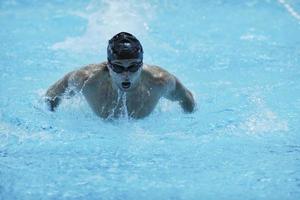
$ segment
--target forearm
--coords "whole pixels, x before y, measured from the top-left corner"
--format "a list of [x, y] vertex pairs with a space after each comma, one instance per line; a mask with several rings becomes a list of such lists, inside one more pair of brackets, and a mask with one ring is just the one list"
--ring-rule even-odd
[[186, 89], [185, 94], [183, 95], [181, 100], [179, 101], [181, 106], [185, 112], [189, 112], [189, 113], [194, 111], [195, 107], [195, 103], [192, 93]]
[[189, 113], [194, 111], [195, 107], [195, 101], [193, 96], [191, 92], [184, 86], [182, 84], [175, 76], [173, 86], [174, 87], [172, 92], [170, 93], [169, 98], [170, 99], [174, 101], [178, 101], [184, 111]]
[[54, 110], [59, 104], [63, 95], [66, 91], [69, 85], [69, 78], [71, 74], [72, 73], [69, 73], [52, 85], [47, 91], [45, 95], [45, 100], [49, 107], [51, 111], [55, 111]]
[[81, 91], [85, 84], [88, 79], [89, 79], [90, 75], [93, 71], [98, 71], [96, 70], [100, 67], [97, 65], [89, 65], [77, 70], [73, 71], [67, 74], [62, 78], [59, 80], [48, 89], [45, 95], [45, 99], [50, 108], [50, 110], [54, 111], [54, 110], [59, 104], [61, 100], [64, 95], [71, 96], [72, 96], [77, 93], [75, 92]]

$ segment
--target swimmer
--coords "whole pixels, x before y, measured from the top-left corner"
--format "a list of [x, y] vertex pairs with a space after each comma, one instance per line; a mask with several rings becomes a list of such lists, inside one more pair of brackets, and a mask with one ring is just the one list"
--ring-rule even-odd
[[[178, 101], [184, 111], [189, 113], [194, 111], [195, 107], [195, 102], [192, 94], [176, 77], [165, 70], [157, 66], [150, 65], [143, 63], [143, 48], [139, 41], [136, 37], [131, 34], [124, 32], [116, 34], [108, 43], [107, 52], [107, 61], [99, 64], [92, 64], [71, 72], [67, 74], [50, 87], [46, 93], [45, 99], [51, 111], [54, 111], [61, 101], [64, 96], [71, 96], [77, 92], [81, 92], [94, 112], [100, 117], [105, 119], [113, 117], [117, 118], [124, 114], [124, 105], [127, 109], [127, 113], [129, 117], [137, 119], [146, 117], [153, 111], [160, 98], [164, 97], [172, 101]], [[121, 100], [125, 98], [125, 101]]]

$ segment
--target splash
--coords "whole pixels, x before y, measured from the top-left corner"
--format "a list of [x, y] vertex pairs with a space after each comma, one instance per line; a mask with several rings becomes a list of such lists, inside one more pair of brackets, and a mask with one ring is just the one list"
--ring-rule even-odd
[[127, 105], [127, 95], [125, 92], [122, 96], [122, 113], [123, 119], [124, 117], [127, 121], [129, 118], [129, 117]]
[[245, 34], [240, 37], [241, 40], [252, 41], [264, 41], [268, 39], [267, 37], [263, 35], [259, 35], [248, 33]]
[[52, 46], [52, 49], [57, 50], [69, 50], [77, 52], [94, 51], [98, 51], [100, 47], [104, 47], [109, 39], [118, 32], [125, 31], [129, 32], [140, 37], [146, 34], [149, 30], [149, 22], [153, 19], [154, 13], [154, 7], [147, 2], [142, 0], [140, 1], [134, 0], [126, 1], [110, 0], [112, 1], [107, 0], [100, 2], [95, 0], [90, 2], [88, 6], [83, 11], [70, 13], [73, 15], [81, 17], [87, 21], [86, 29], [83, 35], [76, 37], [67, 37], [64, 41], [56, 43]]
[[288, 125], [286, 121], [280, 119], [277, 115], [277, 114], [270, 110], [267, 109], [260, 112], [255, 113], [249, 116], [244, 123], [241, 124], [241, 129], [246, 131], [246, 133], [250, 134], [265, 133], [282, 132], [286, 132], [290, 129], [288, 129]]
[[249, 100], [255, 105], [256, 109], [256, 111], [251, 114], [240, 124], [240, 128], [243, 130], [248, 134], [268, 133], [279, 132], [287, 132], [289, 129], [287, 121], [280, 119], [280, 117], [266, 105], [266, 103], [263, 98], [257, 95], [258, 94], [253, 94], [250, 98]]
[[289, 13], [290, 14], [295, 18], [300, 21], [300, 15], [291, 5], [286, 2], [286, 0], [278, 0], [279, 3], [285, 7], [285, 8]]
[[115, 117], [119, 117], [121, 119], [125, 119], [123, 120], [128, 121], [130, 116], [129, 115], [128, 109], [127, 106], [127, 97], [126, 92], [123, 92], [120, 90], [117, 91], [118, 96], [117, 97], [117, 101], [115, 106], [112, 110], [110, 114], [107, 118], [108, 119], [114, 119]]

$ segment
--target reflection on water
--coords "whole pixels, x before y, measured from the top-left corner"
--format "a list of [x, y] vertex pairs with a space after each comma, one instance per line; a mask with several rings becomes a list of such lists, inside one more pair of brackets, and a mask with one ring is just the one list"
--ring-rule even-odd
[[[143, 1], [82, 1], [46, 2], [38, 1], [26, 2], [18, 1], [0, 1], [0, 35], [1, 41], [0, 82], [0, 199], [204, 199], [223, 199], [229, 197], [235, 199], [299, 199], [299, 128], [300, 98], [299, 94], [300, 37], [300, 25], [285, 5], [289, 5], [299, 14], [299, 9], [293, 0], [277, 1], [243, 1], [234, 3], [227, 1]], [[98, 63], [106, 59], [106, 41], [119, 31], [130, 31], [140, 38], [144, 46], [146, 63], [160, 65], [178, 77], [195, 95], [198, 108], [193, 114], [183, 114], [179, 104], [162, 99], [152, 114], [141, 121], [129, 119], [125, 93], [119, 95], [117, 104], [122, 108], [122, 118], [115, 120], [103, 120], [95, 115], [82, 95], [77, 95], [62, 102], [57, 112], [49, 112], [43, 102], [43, 94], [52, 83], [68, 72], [90, 63]]]

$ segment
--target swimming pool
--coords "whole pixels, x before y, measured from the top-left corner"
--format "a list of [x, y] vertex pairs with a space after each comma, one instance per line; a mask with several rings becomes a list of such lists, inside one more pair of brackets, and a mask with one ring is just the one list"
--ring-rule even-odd
[[[124, 1], [73, 1], [1, 0], [0, 5], [0, 35], [1, 41], [0, 82], [0, 199], [214, 199], [300, 199], [300, 37], [300, 3], [295, 0], [200, 1], [136, 0]], [[176, 75], [195, 94], [198, 110], [192, 114], [184, 114], [176, 103], [162, 100], [152, 115], [142, 120], [121, 119], [108, 123], [96, 117], [81, 96], [66, 100], [55, 113], [48, 112], [43, 103], [43, 94], [52, 83], [69, 71], [84, 65], [105, 60], [107, 39], [121, 31], [131, 32], [139, 38], [144, 47], [146, 63], [160, 65]]]

